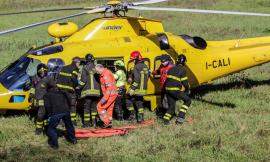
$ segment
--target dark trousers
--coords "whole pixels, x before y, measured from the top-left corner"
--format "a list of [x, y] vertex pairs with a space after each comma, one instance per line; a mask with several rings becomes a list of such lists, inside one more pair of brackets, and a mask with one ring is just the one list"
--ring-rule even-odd
[[37, 110], [38, 110], [37, 114], [36, 123], [36, 129], [42, 129], [46, 126], [48, 125], [46, 113], [45, 107], [43, 106], [38, 106]]
[[114, 111], [116, 115], [118, 120], [122, 120], [123, 119], [123, 115], [124, 111], [123, 110], [123, 106], [126, 105], [126, 88], [124, 87], [119, 87], [118, 90], [118, 95], [116, 100], [115, 103]]
[[164, 91], [162, 91], [161, 94], [161, 102], [157, 109], [156, 108], [156, 113], [157, 117], [162, 118], [168, 109], [168, 101], [167, 96], [166, 96]]
[[84, 111], [84, 124], [89, 123], [92, 118], [92, 121], [94, 121], [97, 116], [97, 104], [100, 99], [100, 97], [87, 97], [85, 98]]
[[184, 102], [182, 106], [179, 110], [179, 117], [185, 118], [185, 115], [187, 111], [189, 106], [191, 105], [191, 101], [190, 97], [189, 97], [183, 92], [175, 92], [177, 93], [170, 92], [172, 93], [167, 93], [165, 94], [167, 98], [169, 107], [166, 112], [165, 116], [163, 117], [166, 119], [170, 119], [175, 113], [176, 102], [179, 100], [185, 101]]
[[135, 105], [135, 108], [138, 110], [136, 111], [140, 114], [143, 114], [144, 113], [144, 109], [143, 102], [144, 101], [143, 96], [128, 96], [128, 98], [126, 100], [126, 105], [128, 110], [131, 111], [135, 111], [134, 107]]
[[59, 147], [58, 140], [58, 136], [57, 129], [56, 129], [60, 122], [61, 119], [64, 122], [66, 130], [67, 130], [67, 140], [71, 142], [76, 141], [75, 134], [75, 130], [71, 120], [70, 113], [68, 112], [64, 112], [66, 113], [56, 113], [52, 115], [49, 117], [48, 134], [48, 143], [52, 146]]
[[77, 113], [76, 108], [77, 98], [75, 92], [73, 92], [66, 90], [61, 90], [67, 97], [69, 101], [70, 109], [71, 120], [75, 122], [77, 119]]

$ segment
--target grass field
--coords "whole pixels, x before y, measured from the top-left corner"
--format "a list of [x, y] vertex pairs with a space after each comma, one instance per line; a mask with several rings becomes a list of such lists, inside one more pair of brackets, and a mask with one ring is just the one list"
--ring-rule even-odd
[[[178, 126], [173, 124], [165, 127], [158, 121], [154, 126], [132, 131], [126, 136], [106, 138], [94, 138], [86, 140], [80, 140], [78, 144], [74, 146], [67, 144], [64, 139], [60, 139], [60, 151], [54, 151], [48, 148], [45, 137], [38, 137], [34, 135], [34, 125], [26, 115], [12, 115], [0, 117], [0, 161], [117, 161], [162, 161], [166, 162], [179, 161], [270, 161], [270, 64], [268, 63], [215, 81], [210, 84], [197, 88], [194, 93], [192, 106], [187, 115], [192, 118], [193, 122]], [[176, 34], [183, 34], [198, 35], [210, 40], [237, 39], [241, 37], [270, 36], [269, 18], [214, 15], [160, 12], [140, 12], [144, 17], [163, 19], [166, 30]], [[38, 45], [46, 44], [54, 39], [47, 34], [47, 25], [0, 37], [0, 69], [22, 55], [33, 45]], [[155, 6], [184, 7], [206, 9], [216, 9], [270, 13], [270, 0], [170, 0], [170, 2], [163, 3]], [[44, 1], [36, 0], [0, 0], [0, 12], [10, 12], [27, 9], [33, 9], [81, 6], [89, 6], [100, 4], [103, 0], [48, 0]], [[62, 12], [31, 14], [0, 17], [0, 31], [11, 28], [74, 13], [66, 11]], [[88, 15], [78, 18], [70, 19], [81, 26], [93, 18], [102, 15]], [[147, 112], [146, 118], [155, 118], [152, 112]], [[138, 15], [139, 12], [130, 12], [129, 15]], [[128, 124], [117, 122], [116, 125]]]

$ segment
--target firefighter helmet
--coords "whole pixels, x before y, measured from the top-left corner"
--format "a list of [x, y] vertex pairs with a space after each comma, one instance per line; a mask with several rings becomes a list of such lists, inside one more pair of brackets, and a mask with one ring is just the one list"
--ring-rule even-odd
[[182, 54], [177, 57], [176, 64], [177, 64], [180, 65], [178, 64], [184, 65], [187, 61], [186, 56]]
[[169, 55], [167, 54], [163, 54], [163, 56], [162, 54], [160, 58], [161, 62], [163, 62], [170, 61], [171, 59]]
[[142, 56], [140, 52], [138, 51], [133, 51], [130, 56], [130, 60], [136, 60], [141, 61], [142, 60]]
[[114, 62], [114, 66], [120, 66], [124, 67], [125, 65], [123, 61], [122, 60], [118, 60]]
[[38, 74], [43, 73], [47, 73], [48, 69], [48, 67], [44, 64], [42, 63], [38, 65], [37, 68], [37, 72]]
[[94, 60], [94, 56], [93, 55], [89, 53], [89, 55], [88, 53], [85, 57], [85, 60], [88, 62], [93, 62]]

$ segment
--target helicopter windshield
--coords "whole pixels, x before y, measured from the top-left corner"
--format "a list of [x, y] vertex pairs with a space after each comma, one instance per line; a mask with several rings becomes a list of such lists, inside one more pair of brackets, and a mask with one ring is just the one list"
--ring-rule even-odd
[[10, 65], [5, 69], [1, 72], [0, 77], [0, 82], [3, 86], [11, 91], [18, 90], [23, 90], [27, 81], [31, 78], [30, 77], [35, 75], [36, 73], [36, 68], [39, 63], [42, 63], [38, 60], [26, 57], [23, 57], [21, 58]]

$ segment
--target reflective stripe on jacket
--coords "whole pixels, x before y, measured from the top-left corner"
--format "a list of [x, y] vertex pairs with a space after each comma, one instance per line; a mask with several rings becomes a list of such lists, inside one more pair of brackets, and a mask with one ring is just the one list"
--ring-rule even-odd
[[112, 72], [106, 68], [105, 68], [101, 75], [100, 76], [100, 80], [101, 88], [104, 100], [108, 100], [110, 96], [113, 96], [118, 95], [117, 89], [116, 82], [115, 80]]
[[130, 88], [134, 90], [134, 94], [138, 96], [143, 96], [147, 94], [147, 88], [149, 76], [149, 69], [146, 64], [142, 61], [140, 61], [136, 63], [132, 72], [131, 77], [132, 82]]
[[186, 75], [186, 71], [184, 67], [180, 65], [178, 65], [173, 67], [168, 71], [167, 75], [167, 79], [164, 86], [165, 86], [165, 90], [168, 92], [177, 92], [181, 91], [182, 85], [184, 85], [185, 89], [185, 91], [189, 91], [188, 77]]
[[83, 98], [87, 96], [94, 96], [99, 97], [101, 94], [100, 90], [100, 86], [99, 79], [96, 73], [95, 72], [95, 66], [93, 62], [89, 62], [83, 67], [82, 72], [81, 79], [79, 83], [79, 86], [83, 88], [81, 93], [81, 97]]
[[172, 64], [168, 64], [167, 66], [163, 66], [162, 63], [159, 68], [159, 69], [156, 70], [151, 73], [155, 75], [160, 75], [160, 89], [162, 90], [164, 89], [164, 85], [166, 81], [167, 77], [167, 74], [170, 68], [171, 69], [174, 65]]
[[63, 67], [62, 68], [57, 78], [57, 87], [61, 89], [63, 89], [74, 92], [76, 86], [78, 85], [78, 78], [79, 70], [75, 65], [71, 64]]

